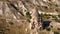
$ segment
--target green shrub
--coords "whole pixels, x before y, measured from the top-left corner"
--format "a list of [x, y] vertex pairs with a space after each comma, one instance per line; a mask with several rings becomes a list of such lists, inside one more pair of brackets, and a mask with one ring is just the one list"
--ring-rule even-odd
[[52, 28], [53, 28], [52, 24], [51, 27]]
[[42, 6], [43, 9], [48, 9], [48, 7], [46, 6]]
[[52, 15], [52, 18], [56, 18], [57, 17]]
[[30, 13], [28, 12], [26, 12], [26, 17], [30, 19], [31, 19]]
[[28, 22], [30, 22], [30, 19], [27, 19]]
[[31, 16], [29, 12], [26, 12], [27, 21], [30, 22]]
[[49, 16], [51, 15], [47, 14], [41, 14], [41, 17], [45, 19], [49, 19], [50, 17]]
[[50, 28], [46, 28], [47, 32], [48, 31], [52, 30]]

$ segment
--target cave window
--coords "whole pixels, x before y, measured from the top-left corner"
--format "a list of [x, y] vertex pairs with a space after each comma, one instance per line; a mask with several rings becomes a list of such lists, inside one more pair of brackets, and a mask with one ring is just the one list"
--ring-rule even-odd
[[43, 29], [47, 28], [48, 27], [49, 27], [51, 21], [43, 21], [42, 24]]

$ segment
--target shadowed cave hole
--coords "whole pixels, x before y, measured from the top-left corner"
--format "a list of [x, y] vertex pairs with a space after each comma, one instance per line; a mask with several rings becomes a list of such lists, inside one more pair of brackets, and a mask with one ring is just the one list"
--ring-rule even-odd
[[46, 29], [44, 28], [49, 27], [51, 21], [43, 21], [42, 24], [43, 29]]

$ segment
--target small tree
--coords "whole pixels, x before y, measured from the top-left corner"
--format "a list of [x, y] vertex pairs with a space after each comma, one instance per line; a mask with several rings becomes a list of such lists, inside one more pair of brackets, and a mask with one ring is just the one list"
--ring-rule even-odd
[[26, 12], [27, 21], [30, 22], [31, 16], [29, 12]]
[[26, 17], [30, 19], [31, 19], [30, 13], [28, 12], [26, 12]]

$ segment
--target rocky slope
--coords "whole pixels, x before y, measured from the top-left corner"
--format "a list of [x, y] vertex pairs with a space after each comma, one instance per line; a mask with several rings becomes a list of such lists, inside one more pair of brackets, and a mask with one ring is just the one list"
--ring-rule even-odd
[[[60, 34], [59, 31], [60, 31], [60, 27], [59, 26], [60, 26], [60, 23], [58, 23], [55, 20], [60, 19], [60, 18], [58, 18], [58, 16], [60, 14], [60, 10], [59, 9], [60, 9], [60, 0], [0, 0], [0, 34], [56, 34], [57, 33], [57, 34]], [[41, 23], [41, 16], [43, 18], [44, 21], [48, 20], [47, 21], [53, 21], [50, 23], [50, 26], [45, 29], [43, 29], [44, 27], [42, 27], [42, 23]], [[58, 20], [60, 22], [60, 21]], [[55, 23], [57, 23], [55, 24]], [[53, 17], [53, 18], [52, 17]], [[57, 19], [56, 18], [57, 18]], [[55, 19], [55, 20], [54, 20]], [[56, 25], [56, 26], [55, 26]], [[57, 27], [58, 26], [58, 27]], [[57, 30], [58, 29], [58, 30]]]

